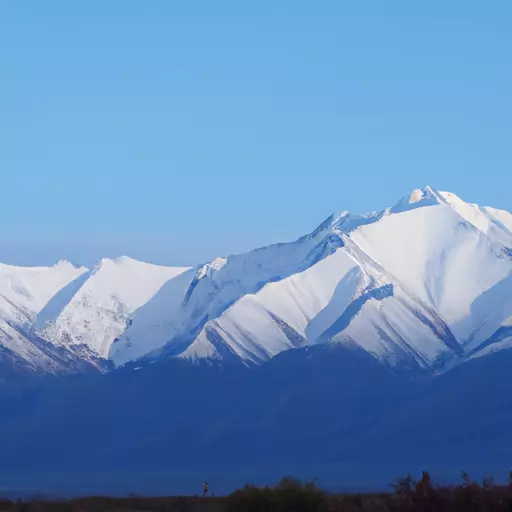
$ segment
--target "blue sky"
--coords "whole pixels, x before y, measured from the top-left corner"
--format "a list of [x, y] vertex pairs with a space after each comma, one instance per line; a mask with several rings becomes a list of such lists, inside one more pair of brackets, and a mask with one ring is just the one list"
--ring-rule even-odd
[[50, 263], [62, 257], [89, 264], [100, 257], [125, 254], [159, 263], [178, 264], [194, 263], [276, 241], [292, 239], [314, 228], [328, 213], [346, 210], [361, 212], [388, 207], [412, 189], [426, 185], [455, 192], [467, 200], [511, 210], [512, 160], [512, 30], [512, 3], [507, 0], [488, 2], [465, 0], [414, 1], [262, 0], [255, 2], [197, 0], [188, 2], [115, 0], [61, 1], [7, 0], [0, 3], [0, 219], [1, 226], [0, 261], [21, 264]]

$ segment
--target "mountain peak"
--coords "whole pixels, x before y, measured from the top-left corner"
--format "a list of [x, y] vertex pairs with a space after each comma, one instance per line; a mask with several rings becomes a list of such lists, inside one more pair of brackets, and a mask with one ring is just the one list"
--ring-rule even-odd
[[427, 186], [422, 189], [415, 189], [408, 195], [404, 197], [390, 209], [390, 213], [398, 213], [421, 207], [437, 205], [446, 202], [441, 193], [429, 186]]
[[144, 263], [134, 259], [127, 256], [114, 257], [116, 258], [109, 257], [105, 257], [100, 259], [97, 263], [94, 268], [97, 269], [107, 266], [108, 267], [112, 267], [117, 266], [115, 267], [126, 265], [132, 263], [134, 264], [139, 263], [143, 264]]
[[[266, 246], [241, 254], [218, 258], [196, 267], [165, 267], [123, 256], [101, 259], [90, 273], [63, 261], [56, 268], [17, 269], [0, 267], [0, 316], [19, 323], [21, 330], [34, 325], [39, 337], [58, 346], [73, 347], [85, 345], [99, 357], [110, 357], [117, 365], [142, 357], [175, 357], [181, 354], [234, 358], [259, 364], [284, 350], [336, 336], [343, 341], [350, 337], [379, 356], [387, 357], [383, 347], [397, 347], [399, 338], [408, 339], [421, 351], [417, 361], [433, 361], [444, 348], [439, 341], [444, 335], [448, 349], [458, 354], [461, 344], [472, 336], [472, 349], [496, 331], [512, 314], [512, 306], [503, 299], [511, 271], [512, 214], [469, 204], [453, 194], [428, 187], [413, 190], [393, 207], [358, 215], [345, 211], [328, 217], [312, 232], [294, 241]], [[11, 342], [0, 326], [0, 346]], [[473, 332], [473, 325], [484, 325], [479, 332]], [[388, 319], [394, 326], [386, 333]], [[428, 326], [436, 324], [436, 332]]]
[[413, 190], [409, 196], [408, 201], [409, 204], [413, 204], [418, 202], [428, 197], [432, 197], [433, 193], [433, 190], [428, 186], [423, 189], [417, 189]]
[[85, 269], [87, 268], [83, 265], [76, 263], [76, 262], [65, 259], [61, 259], [55, 263], [54, 268], [72, 268], [78, 270]]
[[122, 255], [112, 260], [113, 262], [119, 265], [133, 263], [140, 263], [139, 261], [126, 255]]

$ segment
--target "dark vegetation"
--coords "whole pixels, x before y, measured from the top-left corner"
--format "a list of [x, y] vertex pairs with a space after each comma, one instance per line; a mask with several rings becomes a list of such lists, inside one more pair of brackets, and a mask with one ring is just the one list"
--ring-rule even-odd
[[480, 483], [472, 481], [466, 473], [462, 472], [462, 483], [455, 486], [441, 486], [434, 484], [428, 472], [424, 472], [419, 480], [415, 480], [410, 476], [396, 481], [389, 493], [345, 494], [336, 494], [325, 492], [314, 482], [302, 482], [288, 476], [272, 487], [263, 487], [247, 486], [234, 492], [226, 497], [183, 497], [149, 498], [133, 496], [122, 498], [95, 497], [75, 499], [68, 501], [50, 501], [39, 499], [28, 501], [0, 501], [0, 511], [35, 512], [54, 511], [93, 512], [113, 511], [223, 512], [401, 512], [447, 512], [451, 511], [470, 512], [512, 511], [512, 472], [506, 485], [497, 485], [492, 478], [486, 478]]

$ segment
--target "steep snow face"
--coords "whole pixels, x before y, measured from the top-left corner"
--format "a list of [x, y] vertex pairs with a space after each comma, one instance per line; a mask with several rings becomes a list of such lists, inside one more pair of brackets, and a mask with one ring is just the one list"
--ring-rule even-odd
[[510, 252], [504, 244], [510, 220], [507, 213], [474, 208], [452, 195], [427, 188], [414, 191], [390, 209], [363, 215], [352, 215], [347, 212], [329, 218], [311, 234], [291, 243], [274, 245], [241, 255], [218, 259], [199, 268], [194, 276], [184, 276], [134, 315], [134, 323], [113, 347], [112, 358], [119, 364], [149, 353], [152, 358], [166, 357], [240, 359], [248, 364], [260, 364], [282, 351], [301, 346], [329, 341], [356, 343], [377, 357], [393, 364], [408, 362], [427, 368], [471, 352], [493, 337], [512, 312], [503, 297], [511, 270]]
[[180, 356], [191, 360], [207, 357], [219, 359], [240, 359], [249, 364], [261, 364], [284, 350], [331, 341], [356, 344], [380, 359], [393, 365], [404, 363], [429, 368], [435, 366], [438, 359], [455, 356], [461, 349], [443, 321], [425, 305], [393, 283], [392, 277], [377, 267], [370, 259], [347, 240], [345, 246], [308, 269], [278, 282], [269, 284], [256, 293], [245, 296], [227, 310], [218, 318], [207, 323], [197, 338]]
[[12, 360], [20, 362], [30, 368], [53, 372], [59, 369], [58, 355], [31, 340], [28, 332], [37, 315], [58, 292], [87, 271], [85, 267], [77, 268], [68, 262], [62, 261], [51, 267], [22, 267], [0, 264], [0, 350], [4, 355], [9, 354]]
[[126, 328], [124, 332], [120, 337], [115, 339], [110, 349], [109, 358], [118, 365], [132, 361], [144, 356], [150, 352], [160, 348], [174, 337], [180, 335], [178, 319], [183, 315], [182, 303], [190, 284], [196, 275], [196, 269], [189, 269], [166, 282], [148, 302], [135, 311], [131, 316], [132, 322]]
[[367, 255], [397, 278], [399, 282], [424, 302], [436, 310], [451, 328], [457, 339], [467, 341], [473, 333], [471, 306], [481, 296], [512, 273], [511, 257], [507, 249], [493, 238], [465, 220], [447, 204], [438, 204], [427, 208], [420, 208], [393, 215], [387, 215], [378, 222], [361, 228], [351, 234], [351, 238]]
[[219, 258], [198, 267], [160, 267], [123, 257], [116, 260], [103, 259], [92, 272], [62, 263], [51, 269], [8, 270], [7, 266], [0, 266], [0, 318], [9, 323], [0, 326], [5, 348], [22, 354], [26, 358], [36, 361], [43, 345], [30, 341], [31, 329], [56, 347], [85, 347], [119, 365], [142, 358], [149, 360], [178, 357], [193, 360], [205, 358], [240, 361], [248, 365], [261, 364], [285, 350], [322, 343], [345, 343], [356, 345], [389, 364], [432, 369], [507, 347], [512, 331], [512, 215], [503, 211], [466, 203], [455, 195], [428, 187], [415, 190], [389, 209], [362, 215], [341, 214], [327, 218], [315, 231], [293, 242], [271, 245], [243, 254]]
[[219, 317], [227, 309], [245, 296], [255, 293], [269, 283], [280, 281], [289, 276], [305, 270], [332, 253], [344, 243], [332, 228], [333, 216], [322, 223], [316, 230], [294, 242], [272, 245], [243, 254], [220, 258], [201, 266], [192, 277], [188, 274], [167, 287], [154, 300], [149, 302], [133, 316], [133, 324], [115, 344], [110, 355], [117, 364], [122, 364], [132, 359], [156, 350], [155, 357], [161, 355], [160, 351], [165, 345], [165, 352], [170, 356], [177, 355], [184, 351], [194, 340], [208, 321]]
[[[365, 277], [355, 260], [341, 251], [337, 251], [308, 269], [277, 282], [270, 283], [254, 294], [247, 294], [229, 308], [218, 318], [207, 323], [195, 341], [182, 353], [180, 357], [195, 359], [207, 356], [223, 359], [230, 356], [241, 359], [246, 362], [258, 364], [267, 360], [284, 350], [307, 345], [308, 335], [313, 341], [336, 314], [344, 310], [366, 283]], [[330, 302], [336, 304], [334, 313], [324, 310]], [[322, 318], [318, 319], [318, 315], [323, 312]]]
[[441, 192], [440, 194], [448, 205], [465, 220], [490, 237], [507, 247], [512, 247], [512, 215], [508, 212], [487, 207], [481, 207], [474, 204], [466, 203], [453, 193], [447, 192]]
[[97, 354], [103, 357], [107, 357], [114, 339], [121, 335], [129, 324], [131, 314], [151, 299], [166, 282], [185, 272], [189, 268], [179, 267], [163, 267], [137, 261], [127, 257], [122, 257], [115, 260], [105, 259], [101, 261], [67, 304], [54, 319], [46, 317], [46, 325], [41, 331], [41, 336], [57, 345], [78, 345], [85, 344]]
[[25, 324], [33, 319], [56, 293], [88, 270], [83, 267], [77, 268], [67, 261], [62, 261], [51, 267], [22, 267], [0, 264], [0, 316], [6, 319]]
[[512, 335], [512, 273], [480, 295], [471, 303], [470, 314], [467, 321], [471, 335], [467, 341], [467, 350], [471, 352], [475, 352], [501, 340], [505, 337]]

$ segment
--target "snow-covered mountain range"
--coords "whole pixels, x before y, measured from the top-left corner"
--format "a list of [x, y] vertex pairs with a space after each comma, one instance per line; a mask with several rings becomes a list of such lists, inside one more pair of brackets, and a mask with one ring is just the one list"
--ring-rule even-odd
[[37, 370], [53, 373], [67, 371], [70, 361], [85, 361], [97, 365], [105, 358], [117, 366], [174, 358], [242, 363], [247, 366], [260, 365], [285, 350], [327, 343], [354, 345], [390, 365], [441, 372], [469, 359], [512, 346], [512, 213], [466, 203], [454, 194], [427, 188], [415, 191], [384, 211], [357, 216], [346, 212], [328, 218], [311, 233], [292, 242], [266, 246], [244, 254], [218, 258], [196, 268], [157, 266], [127, 258], [103, 259], [91, 270], [62, 261], [50, 268], [25, 268], [0, 265], [0, 356]]
[[512, 383], [510, 376], [512, 349], [512, 214], [463, 202], [455, 195], [427, 188], [413, 192], [388, 209], [364, 215], [341, 214], [329, 217], [312, 232], [293, 242], [273, 245], [243, 254], [219, 258], [194, 268], [156, 266], [127, 258], [103, 259], [91, 270], [62, 261], [50, 268], [21, 268], [0, 264], [0, 436], [4, 463], [3, 486], [63, 490], [73, 484], [75, 492], [195, 492], [195, 485], [211, 475], [225, 491], [261, 477], [264, 484], [287, 473], [350, 485], [383, 485], [405, 472], [427, 469], [451, 479], [463, 468], [473, 474], [509, 472], [512, 455]]

